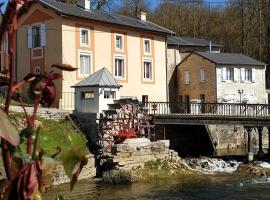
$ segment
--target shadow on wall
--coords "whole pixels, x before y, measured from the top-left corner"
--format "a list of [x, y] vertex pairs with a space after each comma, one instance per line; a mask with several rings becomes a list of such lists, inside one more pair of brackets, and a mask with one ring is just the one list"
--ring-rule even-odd
[[169, 82], [169, 101], [173, 101], [173, 102], [177, 101], [177, 96], [178, 98], [177, 91], [177, 87], [178, 89], [177, 84], [177, 65], [174, 69], [173, 73]]
[[[178, 152], [179, 156], [183, 157], [187, 157], [210, 156], [214, 155], [215, 151], [214, 145], [210, 136], [209, 135], [207, 130], [205, 126], [179, 125], [166, 125], [165, 128], [165, 138], [170, 140], [170, 148]], [[164, 126], [161, 126], [157, 128], [162, 131], [164, 130]]]

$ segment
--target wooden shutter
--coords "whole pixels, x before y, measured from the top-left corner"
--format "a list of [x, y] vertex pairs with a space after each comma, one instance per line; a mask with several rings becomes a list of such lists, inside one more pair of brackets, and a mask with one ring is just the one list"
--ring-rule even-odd
[[190, 82], [189, 71], [185, 71], [185, 84], [189, 84]]
[[252, 68], [252, 76], [251, 74], [252, 78], [252, 82], [255, 82], [256, 73], [256, 69]]
[[29, 26], [27, 30], [27, 34], [28, 44], [28, 48], [32, 48], [32, 26]]
[[42, 23], [40, 26], [40, 32], [41, 44], [40, 42], [41, 46], [46, 46], [46, 28], [45, 23]]
[[245, 68], [241, 68], [240, 71], [240, 81], [243, 83], [245, 79]]
[[222, 81], [226, 81], [226, 67], [223, 67], [222, 70]]
[[205, 82], [205, 69], [201, 69], [201, 81], [204, 82]]

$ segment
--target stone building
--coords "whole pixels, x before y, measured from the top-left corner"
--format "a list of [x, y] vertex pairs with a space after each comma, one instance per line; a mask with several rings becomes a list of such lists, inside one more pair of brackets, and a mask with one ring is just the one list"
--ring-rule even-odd
[[195, 38], [185, 37], [171, 36], [168, 38], [167, 45], [167, 80], [169, 95], [169, 100], [172, 101], [177, 101], [177, 97], [175, 94], [177, 83], [177, 74], [175, 70], [176, 66], [191, 52], [196, 51], [209, 52], [209, 51], [217, 53], [220, 53], [221, 49], [222, 46], [220, 45], [215, 44], [208, 40]]
[[267, 103], [265, 81], [265, 64], [242, 54], [234, 53], [220, 53], [198, 52], [193, 52], [183, 59], [177, 67], [177, 94], [179, 102], [189, 102], [190, 100], [197, 99], [207, 102], [248, 103]]

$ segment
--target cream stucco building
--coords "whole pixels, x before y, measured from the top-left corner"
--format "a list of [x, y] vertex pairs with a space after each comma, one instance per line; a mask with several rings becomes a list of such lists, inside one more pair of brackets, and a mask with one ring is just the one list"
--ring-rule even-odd
[[[113, 14], [104, 13], [90, 10], [90, 0], [78, 0], [77, 5], [66, 4], [55, 0], [41, 0], [31, 2], [27, 12], [21, 8], [19, 12], [19, 27], [17, 37], [17, 61], [16, 65], [17, 79], [20, 80], [29, 72], [42, 73], [50, 71], [50, 65], [57, 63], [64, 63], [80, 68], [75, 72], [62, 72], [63, 80], [56, 81], [57, 91], [57, 99], [55, 106], [65, 109], [74, 109], [74, 98], [72, 95], [75, 89], [70, 86], [72, 86], [105, 66], [122, 87], [121, 92], [121, 97], [130, 97], [152, 101], [166, 101], [167, 96], [166, 75], [166, 44], [167, 36], [175, 33], [150, 22], [146, 18], [146, 14], [142, 13], [140, 17], [134, 18]], [[3, 59], [1, 67], [8, 64]]]

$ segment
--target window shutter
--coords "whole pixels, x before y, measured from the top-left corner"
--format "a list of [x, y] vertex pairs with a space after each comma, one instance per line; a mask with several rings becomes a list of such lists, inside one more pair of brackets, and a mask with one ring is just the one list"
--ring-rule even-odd
[[234, 77], [234, 82], [237, 82], [237, 75], [238, 69], [236, 68], [234, 68], [234, 75], [233, 79]]
[[40, 42], [41, 46], [46, 46], [46, 28], [45, 23], [42, 23], [40, 26], [40, 32], [41, 44]]
[[200, 69], [200, 82], [205, 82], [205, 69]]
[[223, 67], [222, 70], [222, 81], [226, 81], [226, 67]]
[[240, 71], [240, 81], [243, 83], [245, 79], [245, 68], [241, 68]]
[[254, 83], [255, 81], [256, 71], [253, 67], [252, 70], [252, 76], [251, 74], [252, 78], [252, 82]]
[[185, 84], [189, 84], [190, 82], [189, 71], [185, 71]]
[[27, 32], [28, 44], [28, 48], [32, 48], [32, 26], [29, 26]]

